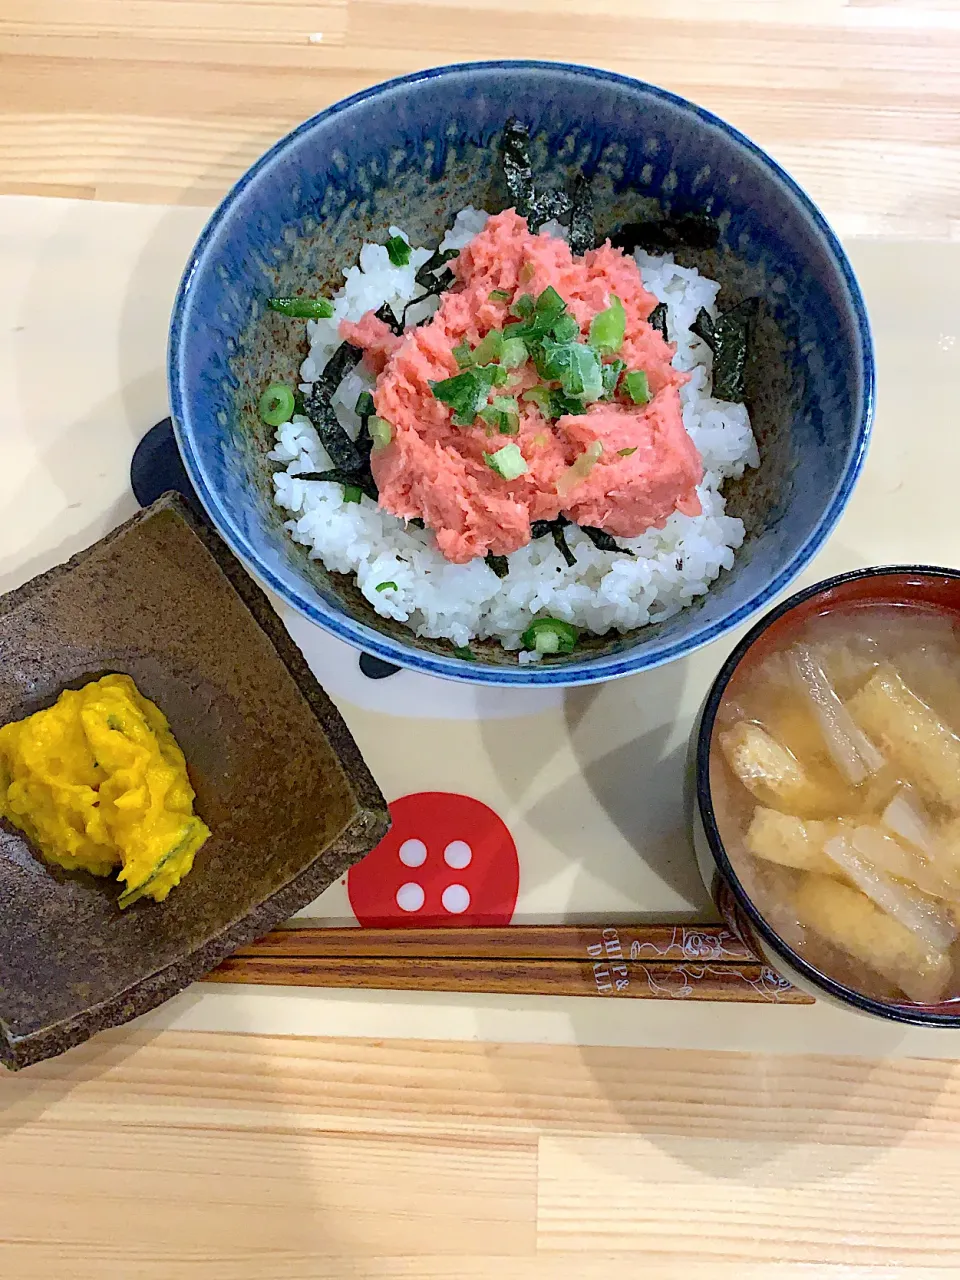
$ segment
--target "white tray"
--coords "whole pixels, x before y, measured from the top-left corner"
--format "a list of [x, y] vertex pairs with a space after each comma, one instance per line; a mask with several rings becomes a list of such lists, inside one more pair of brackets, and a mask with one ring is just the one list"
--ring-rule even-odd
[[[681, 807], [683, 759], [692, 716], [735, 635], [679, 663], [614, 684], [572, 691], [508, 692], [458, 686], [405, 672], [374, 682], [361, 675], [355, 652], [292, 614], [284, 618], [323, 684], [336, 700], [389, 800], [425, 790], [466, 794], [487, 804], [509, 826], [520, 860], [516, 921], [702, 919], [713, 913], [693, 864]], [[6, 197], [0, 200], [0, 317], [7, 340], [0, 349], [0, 371], [7, 401], [0, 447], [0, 590], [7, 590], [85, 546], [137, 508], [128, 483], [129, 458], [140, 435], [168, 412], [164, 371], [167, 317], [179, 274], [205, 217], [203, 210]], [[890, 1027], [827, 1008], [708, 1005], [360, 992], [197, 987], [149, 1017], [151, 1024], [223, 1031], [694, 1046], [765, 1051], [894, 1052], [953, 1057], [960, 1049], [960, 1033]], [[800, 584], [855, 566], [896, 562], [960, 563], [960, 527], [952, 514], [960, 443], [956, 406], [960, 377], [955, 299], [960, 295], [960, 245], [852, 242], [847, 246], [863, 284], [875, 332], [880, 370], [877, 426], [867, 468], [843, 522]], [[319, 924], [354, 920], [345, 885], [338, 885], [301, 914]]]

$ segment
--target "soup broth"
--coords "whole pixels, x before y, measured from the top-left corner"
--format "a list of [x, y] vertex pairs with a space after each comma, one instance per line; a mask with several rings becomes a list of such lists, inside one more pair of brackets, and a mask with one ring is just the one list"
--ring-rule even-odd
[[711, 788], [719, 830], [736, 874], [761, 913], [794, 950], [824, 974], [875, 999], [930, 1004], [960, 998], [960, 634], [954, 615], [889, 605], [860, 605], [818, 616], [740, 665], [729, 684], [716, 718], [711, 755]]

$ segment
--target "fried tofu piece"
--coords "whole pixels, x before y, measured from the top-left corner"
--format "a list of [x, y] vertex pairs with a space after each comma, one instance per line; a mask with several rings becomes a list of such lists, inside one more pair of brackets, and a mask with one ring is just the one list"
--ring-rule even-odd
[[833, 807], [834, 797], [824, 800], [823, 788], [791, 751], [760, 725], [747, 721], [741, 721], [719, 736], [720, 747], [730, 768], [743, 785], [761, 804], [803, 816], [836, 811]]
[[937, 714], [912, 692], [892, 666], [886, 665], [876, 671], [859, 692], [846, 704], [856, 722], [882, 749], [885, 755], [927, 799], [960, 812], [960, 740]]
[[937, 831], [935, 844], [930, 861], [940, 875], [952, 889], [951, 897], [960, 900], [960, 817], [955, 816], [942, 823]]
[[828, 875], [837, 873], [837, 867], [824, 852], [824, 846], [828, 838], [836, 832], [838, 824], [814, 820], [805, 820], [762, 806], [757, 806], [745, 837], [745, 847], [756, 858], [801, 870], [816, 871]]
[[860, 891], [827, 876], [810, 874], [797, 887], [794, 902], [799, 921], [835, 946], [899, 986], [911, 1000], [920, 1003], [935, 1003], [941, 999], [951, 975], [952, 965], [949, 955], [930, 949], [913, 933], [881, 910]]

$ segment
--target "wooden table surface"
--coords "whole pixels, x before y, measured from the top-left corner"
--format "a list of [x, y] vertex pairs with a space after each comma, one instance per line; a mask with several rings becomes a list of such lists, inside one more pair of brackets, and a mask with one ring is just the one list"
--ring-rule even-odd
[[[889, 1279], [960, 1275], [960, 1068], [952, 1063], [653, 1051], [305, 1039], [121, 1031], [20, 1076], [0, 1079], [0, 1266], [15, 1280], [299, 1280], [369, 1277], [591, 1280], [639, 1269], [658, 1280], [708, 1274], [712, 1280]], [[650, 79], [715, 109], [767, 147], [811, 191], [843, 235], [960, 240], [960, 6], [950, 0], [552, 0], [91, 0], [0, 0], [0, 193], [210, 205], [270, 141], [307, 115], [376, 80], [433, 64], [504, 53], [585, 61]]]

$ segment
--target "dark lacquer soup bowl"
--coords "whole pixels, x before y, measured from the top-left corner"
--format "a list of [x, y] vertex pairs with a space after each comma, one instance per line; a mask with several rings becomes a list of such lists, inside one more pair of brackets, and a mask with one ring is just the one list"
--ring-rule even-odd
[[[690, 802], [696, 852], [703, 880], [731, 926], [781, 973], [810, 994], [889, 1021], [960, 1028], [960, 1002], [953, 977], [957, 956], [954, 874], [954, 826], [960, 774], [950, 763], [960, 751], [956, 714], [960, 692], [960, 572], [926, 565], [857, 570], [822, 582], [787, 599], [758, 622], [734, 649], [711, 687], [691, 737]], [[733, 722], [756, 723], [758, 672], [777, 679], [783, 654], [805, 653], [820, 678], [829, 665], [809, 639], [819, 635], [823, 645], [842, 645], [841, 677], [849, 685], [842, 707], [852, 712], [878, 753], [843, 815], [840, 827], [822, 821], [833, 802], [811, 820], [804, 814], [805, 833], [839, 831], [846, 863], [827, 865], [819, 849], [812, 870], [805, 850], [781, 844], [773, 849], [780, 865], [756, 857], [749, 826], [760, 811], [741, 789], [723, 736]], [[793, 816], [774, 813], [780, 800], [761, 797], [767, 835], [782, 840], [800, 830]], [[811, 707], [811, 725], [837, 713], [828, 696], [826, 709]], [[801, 900], [809, 911], [811, 876], [816, 877], [813, 920], [796, 907]], [[917, 755], [917, 738], [928, 739], [921, 751], [935, 751], [933, 780], [929, 775], [929, 757]], [[795, 697], [796, 668], [787, 668], [785, 697]], [[861, 962], [880, 947], [882, 974]], [[889, 928], [890, 915], [918, 933]]]

